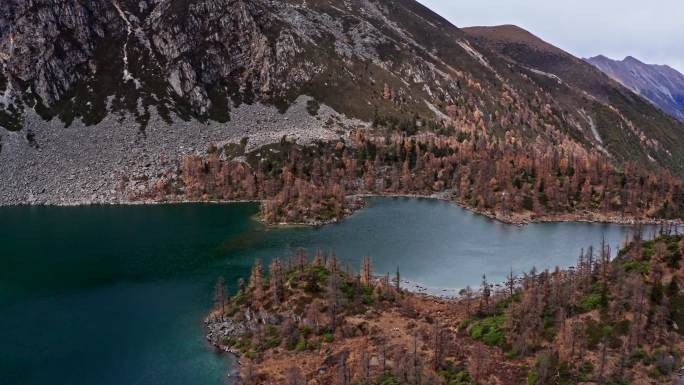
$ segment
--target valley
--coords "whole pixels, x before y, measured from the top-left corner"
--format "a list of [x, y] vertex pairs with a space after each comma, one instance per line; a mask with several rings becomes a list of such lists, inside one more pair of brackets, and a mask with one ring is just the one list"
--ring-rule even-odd
[[[516, 25], [460, 27], [415, 0], [3, 0], [0, 5], [0, 345], [0, 384], [147, 385], [662, 385], [676, 382], [684, 354], [684, 274], [682, 270], [684, 214], [684, 123], [680, 113], [682, 77], [668, 67], [647, 65], [631, 57], [617, 63], [602, 56], [585, 60]], [[568, 39], [586, 32], [578, 22]]]

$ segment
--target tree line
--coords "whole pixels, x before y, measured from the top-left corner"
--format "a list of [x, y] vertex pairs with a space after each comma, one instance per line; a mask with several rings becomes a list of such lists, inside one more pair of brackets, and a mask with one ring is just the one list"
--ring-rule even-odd
[[509, 133], [499, 137], [475, 130], [471, 132], [461, 131], [455, 135], [428, 133], [408, 135], [390, 130], [356, 130], [347, 141], [301, 146], [283, 139], [276, 153], [263, 149], [249, 155], [246, 162], [228, 158], [218, 150], [203, 156], [188, 156], [181, 161], [176, 174], [160, 178], [144, 197], [159, 200], [187, 199], [200, 200], [262, 200], [262, 216], [268, 222], [300, 222], [304, 219], [313, 220], [339, 219], [349, 212], [349, 196], [355, 194], [421, 194], [447, 193], [449, 198], [477, 211], [491, 213], [504, 220], [544, 218], [561, 218], [568, 215], [583, 216], [594, 214], [601, 219], [622, 220], [681, 219], [684, 214], [684, 183], [666, 169], [653, 170], [628, 162], [618, 169], [611, 159], [601, 152], [591, 152], [569, 140], [549, 144], [543, 140], [525, 142]]
[[[480, 289], [464, 289], [459, 297], [445, 300], [419, 296], [402, 290], [399, 271], [395, 275], [373, 276], [371, 259], [364, 258], [358, 273], [335, 256], [317, 252], [311, 260], [302, 249], [285, 260], [275, 259], [269, 264], [268, 275], [261, 262], [257, 261], [247, 282], [241, 282], [237, 293], [231, 299], [225, 292], [225, 282], [218, 282], [214, 316], [247, 325], [243, 334], [226, 338], [222, 343], [241, 352], [250, 362], [243, 367], [243, 381], [248, 384], [265, 383], [305, 384], [313, 377], [335, 384], [446, 384], [469, 385], [495, 383], [568, 384], [591, 382], [604, 385], [665, 381], [675, 375], [683, 354], [678, 348], [682, 338], [680, 327], [684, 324], [684, 297], [680, 288], [682, 283], [681, 264], [684, 253], [684, 238], [672, 229], [665, 229], [654, 240], [645, 240], [639, 231], [613, 259], [613, 252], [607, 244], [581, 251], [575, 268], [538, 271], [534, 269], [518, 277], [511, 274], [502, 286], [491, 285], [484, 276]], [[268, 368], [283, 366], [284, 362], [293, 367], [278, 375]], [[377, 327], [386, 323], [397, 325], [395, 329]]]

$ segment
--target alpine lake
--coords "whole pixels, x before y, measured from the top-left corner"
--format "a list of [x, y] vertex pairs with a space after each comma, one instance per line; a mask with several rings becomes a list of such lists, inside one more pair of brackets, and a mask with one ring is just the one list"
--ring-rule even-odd
[[205, 341], [203, 319], [212, 306], [212, 290], [219, 276], [224, 277], [232, 294], [236, 292], [238, 278], [247, 278], [257, 257], [267, 264], [272, 257], [285, 257], [298, 248], [306, 248], [311, 256], [317, 250], [336, 253], [339, 259], [357, 269], [363, 256], [371, 257], [376, 275], [399, 272], [403, 278], [435, 295], [452, 295], [467, 285], [478, 287], [485, 273], [489, 282], [503, 282], [511, 269], [516, 275], [530, 270], [573, 266], [582, 248], [600, 245], [603, 237], [614, 252], [632, 231], [629, 226], [583, 223], [543, 223], [518, 227], [497, 222], [442, 201], [410, 198], [368, 198], [368, 206], [340, 223], [317, 228], [301, 227], [268, 228], [253, 219], [259, 208], [257, 204], [193, 204], [134, 206], [36, 207], [0, 207], [0, 385], [155, 385], [215, 385], [227, 383], [230, 370], [235, 367], [234, 357], [218, 353]]

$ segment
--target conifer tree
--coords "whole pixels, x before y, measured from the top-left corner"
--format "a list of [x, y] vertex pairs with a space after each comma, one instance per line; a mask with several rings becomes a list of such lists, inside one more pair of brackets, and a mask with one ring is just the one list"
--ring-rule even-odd
[[480, 312], [484, 312], [488, 311], [489, 307], [489, 299], [490, 301], [491, 290], [488, 282], [487, 281], [486, 275], [483, 275], [482, 280], [481, 288], [480, 305]]

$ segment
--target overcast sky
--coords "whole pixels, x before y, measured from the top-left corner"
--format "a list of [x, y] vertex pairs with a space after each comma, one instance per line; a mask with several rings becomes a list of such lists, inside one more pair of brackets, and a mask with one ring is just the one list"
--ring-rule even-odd
[[601, 54], [620, 60], [630, 55], [650, 64], [667, 64], [684, 73], [684, 0], [567, 0], [563, 1], [547, 0], [418, 0], [459, 27], [481, 25], [516, 24], [549, 42], [579, 57], [589, 57]]

